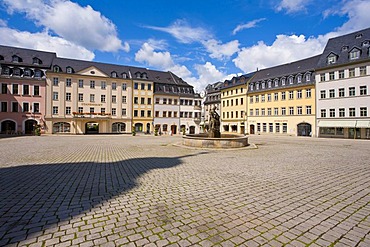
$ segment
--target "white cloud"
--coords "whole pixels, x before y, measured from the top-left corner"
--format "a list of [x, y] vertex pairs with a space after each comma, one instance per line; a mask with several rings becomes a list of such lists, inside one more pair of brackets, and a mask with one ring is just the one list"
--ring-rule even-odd
[[259, 18], [261, 19], [256, 19], [249, 22], [245, 24], [241, 24], [236, 27], [233, 31], [232, 34], [234, 35], [238, 32], [245, 29], [248, 29], [256, 27], [259, 22], [266, 20], [266, 18]]
[[94, 53], [81, 46], [79, 46], [62, 38], [58, 37], [51, 37], [48, 33], [44, 32], [33, 33], [22, 31], [15, 30], [7, 27], [0, 27], [0, 43], [4, 45], [20, 47], [45, 51], [56, 52], [58, 56], [63, 57], [76, 59], [89, 60], [94, 60]]
[[272, 45], [268, 45], [261, 41], [251, 47], [242, 48], [237, 57], [233, 61], [236, 66], [246, 73], [256, 70], [258, 68], [260, 69], [273, 66], [290, 62], [308, 57], [319, 54], [322, 52], [327, 40], [327, 38], [323, 36], [316, 38], [311, 37], [306, 39], [305, 35], [293, 35], [289, 36], [285, 35], [277, 35], [276, 39]]
[[82, 7], [76, 3], [66, 0], [55, 0], [51, 1], [43, 0], [35, 0], [31, 1], [27, 0], [4, 0], [5, 5], [9, 13], [18, 12], [25, 13], [28, 18], [44, 28], [53, 32], [64, 39], [92, 50], [98, 50], [112, 52], [120, 50], [129, 51], [130, 48], [128, 43], [121, 44], [123, 43], [118, 37], [116, 27], [113, 23], [99, 12], [94, 10], [91, 6]]
[[202, 43], [210, 54], [210, 58], [214, 58], [219, 60], [228, 59], [234, 54], [239, 51], [239, 45], [240, 45], [238, 40], [231, 41], [227, 43], [223, 44], [217, 40], [211, 39], [210, 40], [204, 41]]
[[286, 10], [288, 14], [289, 13], [292, 13], [301, 11], [305, 10], [310, 1], [308, 0], [282, 0], [279, 4], [276, 9], [277, 11], [281, 11]]
[[181, 43], [189, 44], [194, 42], [198, 42], [212, 38], [212, 34], [210, 32], [203, 28], [199, 27], [191, 27], [186, 21], [182, 20], [176, 20], [173, 24], [167, 27], [145, 26], [147, 28], [164, 32], [171, 34], [174, 37]]
[[369, 11], [370, 7], [370, 1], [366, 0], [349, 0], [351, 1], [347, 1], [343, 2], [343, 6], [341, 9], [340, 14], [348, 16], [349, 20], [336, 30], [340, 34], [342, 34], [347, 33], [362, 29], [367, 28], [369, 27], [370, 19]]
[[205, 88], [208, 84], [216, 82], [221, 80], [225, 78], [225, 74], [217, 69], [211, 62], [207, 62], [204, 64], [196, 64], [195, 66], [198, 76], [196, 85], [201, 88]]

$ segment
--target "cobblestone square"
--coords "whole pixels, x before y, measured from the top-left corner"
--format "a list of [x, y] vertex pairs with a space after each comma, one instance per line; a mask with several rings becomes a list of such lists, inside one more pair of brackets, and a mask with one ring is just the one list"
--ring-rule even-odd
[[0, 140], [0, 246], [370, 246], [370, 142], [361, 140], [301, 138], [285, 136], [250, 136], [250, 142], [257, 145], [258, 149], [212, 150], [184, 148], [172, 144], [181, 142], [181, 137], [127, 136], [52, 136], [5, 138]]

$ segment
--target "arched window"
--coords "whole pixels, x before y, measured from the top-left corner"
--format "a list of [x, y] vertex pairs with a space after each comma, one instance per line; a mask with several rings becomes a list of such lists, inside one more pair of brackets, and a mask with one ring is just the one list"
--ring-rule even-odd
[[117, 76], [117, 72], [113, 71], [111, 73], [111, 77], [114, 78], [118, 77]]
[[53, 133], [69, 133], [70, 131], [70, 124], [66, 122], [58, 122], [53, 124]]
[[55, 65], [53, 67], [53, 72], [58, 72], [56, 73], [61, 72], [61, 68], [59, 66]]
[[13, 71], [13, 76], [21, 76], [21, 70], [18, 68], [14, 68]]
[[25, 77], [31, 77], [32, 73], [30, 69], [25, 69], [23, 75]]
[[70, 73], [69, 74], [73, 73], [74, 69], [73, 71], [73, 68], [68, 66], [66, 69], [66, 73]]
[[117, 123], [113, 123], [112, 126], [112, 133], [122, 133], [126, 132], [126, 124], [122, 122], [115, 122]]
[[42, 62], [39, 58], [35, 57], [33, 59], [33, 64], [38, 64], [38, 65], [42, 64]]
[[34, 75], [35, 78], [41, 78], [43, 74], [41, 70], [35, 70]]

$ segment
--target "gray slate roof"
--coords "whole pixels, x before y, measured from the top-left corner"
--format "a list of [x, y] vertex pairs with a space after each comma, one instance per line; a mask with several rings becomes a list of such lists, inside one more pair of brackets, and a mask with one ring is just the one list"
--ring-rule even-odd
[[316, 56], [297, 61], [264, 69], [257, 71], [255, 75], [252, 79], [252, 82], [256, 82], [266, 80], [283, 77], [285, 76], [294, 75], [301, 73], [303, 74], [308, 71], [314, 71], [315, 68], [320, 57], [320, 55]]
[[[346, 64], [353, 62], [357, 62], [363, 60], [369, 60], [370, 58], [369, 54], [370, 40], [370, 28], [362, 30], [345, 35], [329, 39], [317, 65], [317, 68], [323, 68], [336, 66]], [[360, 50], [360, 58], [351, 61], [349, 58], [349, 54], [352, 50], [356, 48]], [[337, 55], [337, 62], [333, 64], [327, 64], [327, 58], [331, 54]]]
[[[3, 64], [15, 66], [31, 66], [37, 68], [50, 68], [51, 65], [54, 58], [56, 58], [56, 53], [41, 51], [34, 50], [22, 48], [12, 47], [0, 45], [0, 63]], [[18, 62], [12, 62], [12, 57], [15, 55], [22, 59], [22, 61]], [[42, 61], [42, 63], [40, 64], [34, 64], [33, 62], [33, 58], [34, 58], [36, 57]]]

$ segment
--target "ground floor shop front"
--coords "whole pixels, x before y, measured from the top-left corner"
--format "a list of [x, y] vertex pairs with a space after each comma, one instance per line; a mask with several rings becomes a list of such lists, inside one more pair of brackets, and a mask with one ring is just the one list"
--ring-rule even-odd
[[248, 128], [249, 134], [259, 134], [264, 133], [277, 134], [281, 134], [297, 136], [316, 136], [315, 127], [315, 116], [299, 117], [291, 116], [293, 117], [249, 117], [247, 126]]
[[318, 120], [318, 125], [317, 123], [318, 129], [319, 137], [334, 138], [357, 139], [370, 139], [370, 120], [364, 120]]
[[236, 120], [234, 121], [222, 121], [220, 130], [222, 134], [223, 133], [227, 133], [242, 134], [248, 134], [248, 132], [246, 128], [245, 127], [245, 123], [244, 121]]
[[132, 130], [131, 121], [126, 119], [109, 119], [87, 118], [64, 118], [56, 119], [46, 119], [46, 125], [45, 132], [51, 134], [120, 134], [131, 133]]
[[42, 132], [44, 131], [45, 123], [43, 118], [40, 113], [15, 113], [13, 114], [9, 114], [0, 119], [0, 133], [7, 135], [34, 135], [37, 128]]

